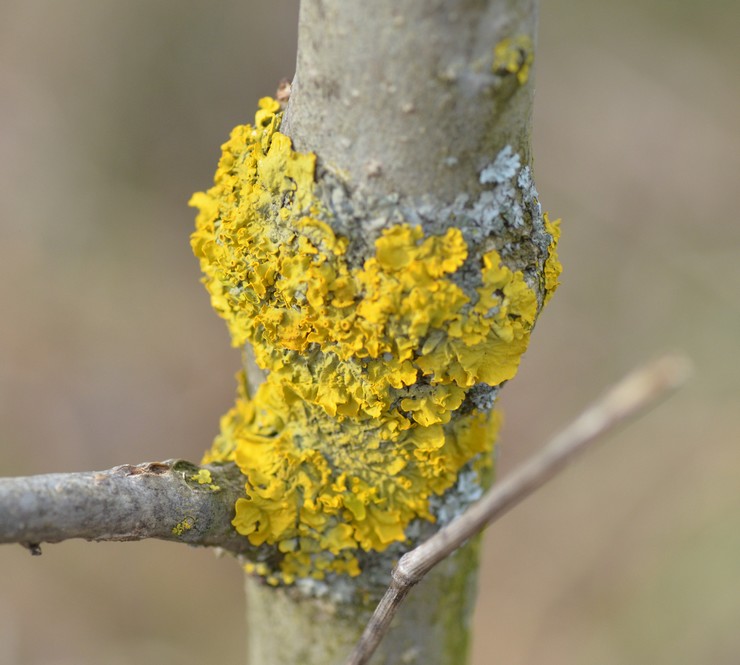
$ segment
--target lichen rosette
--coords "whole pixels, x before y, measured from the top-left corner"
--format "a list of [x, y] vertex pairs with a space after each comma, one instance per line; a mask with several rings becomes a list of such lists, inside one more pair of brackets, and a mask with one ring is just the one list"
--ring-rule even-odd
[[[497, 415], [465, 401], [475, 386], [497, 386], [515, 375], [538, 312], [538, 299], [521, 272], [508, 269], [494, 248], [474, 259], [478, 273], [476, 288], [466, 288], [455, 275], [473, 257], [460, 229], [451, 226], [439, 234], [425, 234], [420, 226], [407, 223], [390, 224], [376, 237], [371, 253], [359, 262], [348, 258], [349, 239], [335, 232], [334, 214], [316, 193], [316, 156], [293, 151], [290, 139], [279, 132], [281, 113], [278, 102], [264, 97], [252, 125], [236, 126], [224, 148], [211, 190], [195, 194], [190, 203], [199, 209], [191, 246], [200, 262], [213, 307], [226, 321], [235, 347], [249, 344], [267, 378], [251, 396], [242, 380], [236, 404], [222, 419], [221, 431], [203, 462], [235, 462], [246, 478], [244, 497], [237, 500], [234, 527], [255, 545], [272, 544], [280, 554], [277, 566], [250, 566], [273, 583], [290, 583], [300, 577], [322, 578], [328, 573], [359, 575], [358, 551], [380, 551], [405, 539], [408, 525], [415, 520], [435, 521], [429, 500], [452, 488], [464, 466], [482, 473], [490, 465]], [[545, 298], [555, 289], [559, 272], [555, 248], [558, 228], [545, 217], [552, 249], [545, 265]]]

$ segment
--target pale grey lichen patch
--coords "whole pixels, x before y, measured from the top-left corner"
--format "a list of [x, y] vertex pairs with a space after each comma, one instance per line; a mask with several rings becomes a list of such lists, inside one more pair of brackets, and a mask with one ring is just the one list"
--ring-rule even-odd
[[534, 289], [541, 304], [543, 298], [541, 276], [551, 238], [545, 230], [537, 192], [530, 167], [522, 164], [522, 157], [507, 144], [498, 153], [493, 160], [479, 170], [479, 181], [484, 188], [475, 195], [462, 191], [452, 202], [442, 202], [432, 193], [408, 199], [393, 193], [380, 197], [350, 184], [343, 175], [318, 162], [316, 174], [318, 197], [326, 213], [326, 220], [336, 233], [350, 239], [345, 258], [350, 269], [359, 269], [375, 252], [375, 242], [385, 229], [397, 224], [421, 226], [426, 235], [442, 235], [451, 227], [460, 228], [469, 250], [468, 259], [450, 278], [465, 291], [473, 305], [478, 297], [476, 290], [480, 285], [480, 263], [482, 255], [493, 249], [497, 250], [508, 268], [522, 271], [529, 286]]
[[501, 208], [496, 199], [495, 192], [489, 190], [481, 193], [481, 194], [471, 207], [470, 216], [475, 223], [468, 234], [471, 239], [479, 241], [487, 237], [501, 233], [504, 226], [504, 220], [501, 214]]
[[480, 499], [483, 494], [483, 490], [478, 472], [472, 468], [471, 462], [460, 471], [456, 484], [441, 496], [434, 496], [430, 498], [430, 509], [436, 517], [438, 527], [448, 524], [463, 513], [471, 504]]
[[500, 386], [492, 386], [486, 383], [480, 382], [472, 387], [467, 394], [466, 398], [474, 408], [485, 413], [490, 412], [494, 407], [498, 394]]
[[520, 166], [520, 157], [518, 153], [515, 153], [510, 145], [506, 145], [498, 154], [493, 162], [481, 170], [479, 178], [481, 184], [489, 184], [493, 183], [500, 184], [510, 181], [518, 173]]
[[532, 177], [531, 168], [528, 166], [524, 166], [519, 172], [517, 179], [517, 184], [522, 194], [523, 201], [528, 205], [535, 204], [539, 210], [539, 197]]
[[325, 599], [338, 604], [354, 604], [358, 597], [358, 586], [356, 581], [344, 575], [339, 575], [332, 573], [328, 573], [325, 578], [321, 580], [310, 577], [305, 577], [299, 578], [295, 581], [295, 585], [303, 595], [318, 599]]
[[405, 542], [392, 544], [382, 552], [358, 552], [357, 557], [362, 574], [358, 577], [352, 578], [346, 575], [327, 571], [323, 579], [308, 577], [296, 578], [295, 585], [303, 595], [315, 598], [331, 600], [332, 602], [348, 604], [360, 604], [368, 597], [377, 597], [391, 582], [391, 572], [400, 557], [434, 532], [434, 527], [430, 523], [415, 519], [406, 529], [408, 538]]
[[518, 189], [521, 191], [523, 203], [532, 210], [532, 215], [533, 231], [532, 240], [544, 254], [549, 253], [549, 246], [552, 240], [551, 236], [546, 232], [538, 193], [533, 180], [531, 169], [528, 165], [520, 170], [517, 180]]
[[366, 194], [362, 189], [350, 187], [349, 183], [339, 174], [327, 168], [319, 162], [316, 172], [317, 191], [318, 197], [327, 215], [326, 221], [332, 226], [334, 232], [349, 239], [349, 243], [345, 256], [350, 269], [361, 268], [366, 260], [375, 254], [374, 244], [384, 229], [406, 221], [400, 205], [399, 196], [394, 193], [381, 197]]

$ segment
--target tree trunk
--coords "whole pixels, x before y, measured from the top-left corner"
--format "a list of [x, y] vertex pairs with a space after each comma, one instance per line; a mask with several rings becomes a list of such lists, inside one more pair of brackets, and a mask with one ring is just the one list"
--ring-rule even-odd
[[[308, 597], [291, 591], [290, 587], [278, 589], [266, 586], [257, 578], [246, 575], [248, 642], [248, 664], [268, 665], [302, 664], [311, 665], [342, 665], [358, 641], [373, 609], [369, 604], [346, 603]], [[479, 538], [465, 546], [434, 569], [412, 592], [371, 661], [375, 665], [413, 664], [458, 665], [467, 662], [469, 649], [469, 625], [476, 595], [477, 566]]]
[[[247, 565], [250, 663], [322, 665], [344, 661], [386, 585], [396, 559], [479, 498], [492, 475], [492, 444], [498, 420], [491, 411], [501, 385], [514, 376], [540, 309], [557, 284], [557, 226], [542, 215], [531, 172], [530, 130], [535, 0], [377, 0], [304, 0], [301, 5], [297, 70], [284, 114], [273, 100], [262, 100], [253, 126], [237, 128], [225, 148], [213, 189], [192, 199], [201, 210], [193, 241], [215, 309], [226, 318], [236, 345], [246, 344], [247, 381], [205, 463], [235, 461], [247, 479], [246, 498], [237, 501], [235, 527], [263, 553]], [[402, 615], [372, 662], [448, 665], [467, 662], [469, 617], [474, 603], [477, 541], [451, 556], [412, 592]]]
[[[382, 196], [393, 194], [415, 197], [433, 195], [439, 204], [452, 203], [461, 193], [474, 194], [480, 190], [479, 173], [507, 144], [522, 156], [522, 164], [530, 164], [530, 128], [533, 88], [528, 69], [536, 30], [535, 0], [439, 0], [430, 2], [383, 0], [367, 4], [357, 0], [302, 0], [300, 14], [297, 69], [282, 131], [292, 138], [296, 150], [315, 152], [323, 161], [347, 173], [350, 183]], [[513, 76], [495, 77], [518, 66]], [[501, 53], [494, 66], [496, 45]]]

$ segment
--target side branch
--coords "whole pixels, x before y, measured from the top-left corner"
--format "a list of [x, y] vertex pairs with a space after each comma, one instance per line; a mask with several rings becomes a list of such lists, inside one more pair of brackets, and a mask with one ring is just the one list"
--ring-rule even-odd
[[182, 460], [170, 460], [137, 465], [122, 465], [106, 471], [42, 475], [16, 478], [0, 478], [0, 544], [19, 543], [29, 548], [32, 553], [39, 554], [41, 542], [54, 543], [78, 537], [91, 541], [126, 541], [153, 538], [181, 542], [192, 545], [218, 547], [235, 554], [247, 554], [252, 547], [247, 538], [238, 534], [231, 524], [236, 500], [243, 492], [243, 478], [234, 465], [200, 467]]

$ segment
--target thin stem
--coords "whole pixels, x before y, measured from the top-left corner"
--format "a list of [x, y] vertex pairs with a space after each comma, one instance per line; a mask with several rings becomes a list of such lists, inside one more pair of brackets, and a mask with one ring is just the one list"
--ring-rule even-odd
[[345, 665], [366, 665], [386, 632], [400, 605], [412, 586], [416, 584], [438, 563], [450, 555], [466, 541], [538, 489], [566, 466], [574, 458], [602, 436], [626, 420], [634, 417], [683, 384], [689, 373], [689, 364], [684, 357], [667, 356], [638, 369], [620, 381], [555, 437], [536, 455], [494, 486], [475, 504], [462, 515], [426, 541], [402, 557], [393, 572], [391, 584], [376, 609], [355, 649]]

